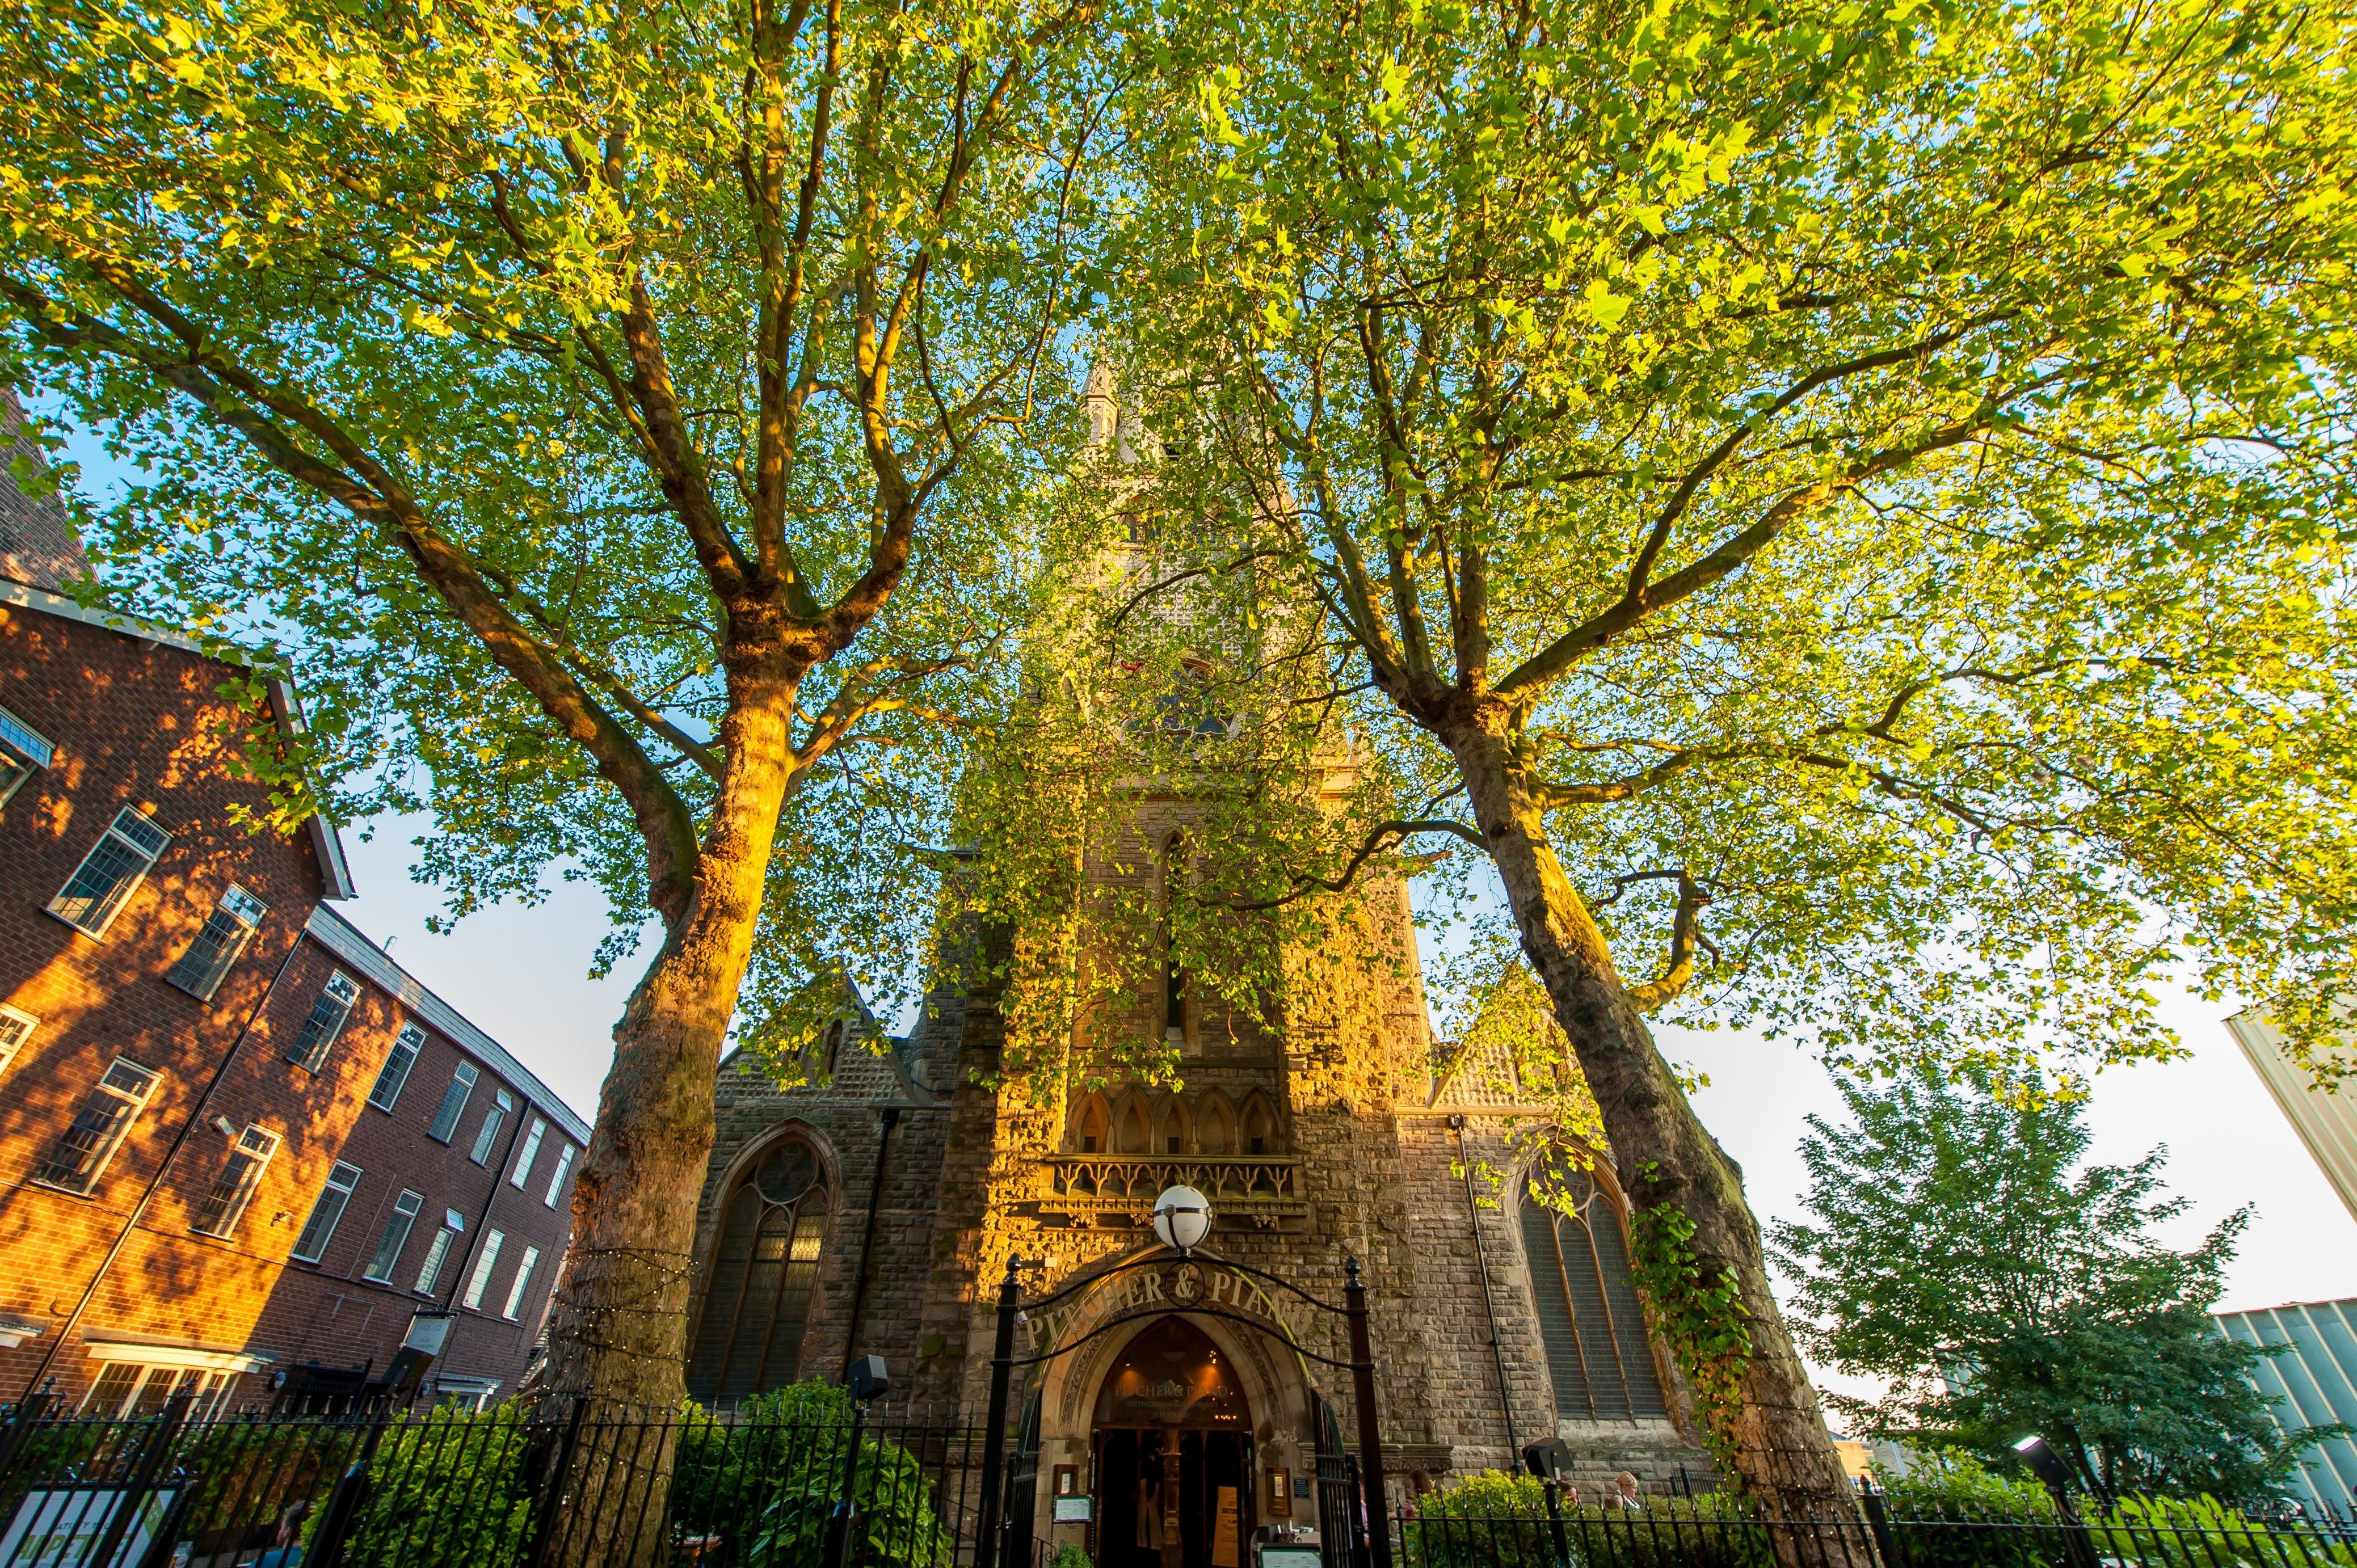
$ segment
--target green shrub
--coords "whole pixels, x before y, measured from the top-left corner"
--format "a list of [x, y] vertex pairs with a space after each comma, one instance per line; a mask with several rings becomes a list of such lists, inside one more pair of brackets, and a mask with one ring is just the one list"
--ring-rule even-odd
[[[1634, 1515], [1590, 1505], [1561, 1508], [1566, 1551], [1574, 1568], [1767, 1568], [1775, 1559], [1766, 1532], [1752, 1521], [1741, 1499], [1722, 1493], [1689, 1498], [1656, 1498]], [[1490, 1471], [1472, 1476], [1437, 1496], [1418, 1499], [1417, 1516], [1401, 1526], [1408, 1568], [1555, 1568], [1557, 1561], [1543, 1484], [1534, 1477]]]
[[511, 1404], [479, 1413], [443, 1409], [389, 1429], [370, 1466], [370, 1494], [343, 1561], [353, 1568], [403, 1568], [427, 1562], [447, 1568], [515, 1568], [530, 1545], [532, 1498], [524, 1459], [534, 1433], [522, 1409]]
[[1080, 1548], [1068, 1542], [1058, 1547], [1049, 1563], [1049, 1568], [1092, 1568], [1092, 1559]]
[[1959, 1448], [1918, 1452], [1917, 1462], [1903, 1477], [1875, 1466], [1875, 1480], [1886, 1496], [1885, 1510], [1894, 1519], [1981, 1520], [2023, 1525], [2051, 1522], [2056, 1517], [2053, 1502], [2044, 1487], [2032, 1478], [2005, 1475], [1992, 1469], [1974, 1455]]
[[2191, 1499], [2131, 1498], [2090, 1518], [2092, 1538], [2098, 1556], [2138, 1563], [2144, 1568], [2276, 1568], [2290, 1562], [2315, 1568], [2357, 1564], [2357, 1549], [2304, 1535], [2296, 1541], [2271, 1533], [2238, 1510], [2211, 1497]]
[[[942, 1525], [935, 1510], [932, 1484], [915, 1457], [895, 1443], [872, 1441], [862, 1445], [856, 1494], [857, 1539], [849, 1558], [862, 1568], [950, 1568], [957, 1542]], [[819, 1560], [843, 1485], [840, 1466], [813, 1464], [789, 1479], [764, 1509], [759, 1529], [746, 1549], [745, 1562], [751, 1568], [798, 1568]]]

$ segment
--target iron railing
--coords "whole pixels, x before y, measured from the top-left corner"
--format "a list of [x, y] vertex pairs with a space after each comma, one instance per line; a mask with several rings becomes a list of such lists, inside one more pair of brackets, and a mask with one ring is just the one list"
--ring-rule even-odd
[[1972, 1509], [1896, 1509], [1880, 1494], [1871, 1492], [1820, 1519], [1770, 1518], [1755, 1513], [1731, 1496], [1647, 1497], [1634, 1509], [1564, 1506], [1475, 1511], [1440, 1496], [1393, 1517], [1401, 1568], [2357, 1568], [2357, 1519], [2242, 1512], [2210, 1502], [2128, 1498], [2084, 1505], [2078, 1520], [2032, 1509], [2000, 1513]]
[[502, 1406], [481, 1413], [365, 1409], [339, 1414], [240, 1415], [192, 1422], [186, 1399], [142, 1420], [100, 1420], [52, 1415], [35, 1401], [0, 1423], [0, 1568], [290, 1568], [299, 1545], [303, 1568], [533, 1568], [589, 1563], [628, 1568], [948, 1568], [976, 1529], [982, 1433], [917, 1410], [871, 1412], [857, 1430], [848, 1420], [780, 1420], [759, 1405], [723, 1413], [658, 1412], [582, 1398]]

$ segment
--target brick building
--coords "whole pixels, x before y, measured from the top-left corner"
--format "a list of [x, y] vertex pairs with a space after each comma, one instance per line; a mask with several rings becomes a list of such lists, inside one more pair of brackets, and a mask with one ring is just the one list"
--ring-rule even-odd
[[[457, 1314], [436, 1375], [443, 1395], [475, 1400], [513, 1388], [525, 1369], [568, 1233], [570, 1173], [588, 1130], [575, 1112], [328, 907], [353, 892], [334, 828], [317, 817], [290, 835], [253, 827], [268, 802], [244, 761], [302, 722], [293, 691], [164, 626], [85, 607], [57, 591], [88, 570], [60, 509], [0, 477], [0, 1403], [53, 1379], [57, 1391], [91, 1412], [148, 1410], [185, 1388], [214, 1410], [287, 1395], [345, 1392], [382, 1373], [418, 1310]], [[0, 440], [29, 453], [13, 401], [0, 410]]]
[[[1010, 1256], [1032, 1260], [1028, 1294], [1098, 1281], [1026, 1325], [1020, 1353], [1072, 1352], [1026, 1369], [1017, 1393], [1038, 1443], [1037, 1534], [1127, 1564], [1143, 1497], [1174, 1498], [1186, 1564], [1240, 1560], [1211, 1551], [1222, 1487], [1233, 1487], [1238, 1524], [1315, 1523], [1309, 1484], [1319, 1451], [1354, 1430], [1348, 1374], [1288, 1349], [1347, 1359], [1342, 1325], [1219, 1261], [1109, 1274], [1109, 1266], [1157, 1254], [1149, 1211], [1158, 1192], [1182, 1183], [1209, 1196], [1216, 1224], [1207, 1250], [1340, 1300], [1346, 1257], [1360, 1260], [1372, 1293], [1380, 1422], [1396, 1501], [1411, 1479], [1511, 1466], [1520, 1444], [1562, 1435], [1589, 1487], [1625, 1468], [1654, 1487], [1713, 1484], [1678, 1379], [1650, 1335], [1630, 1280], [1627, 1215], [1606, 1161], [1578, 1176], [1512, 1059], [1474, 1059], [1432, 1038], [1405, 886], [1375, 879], [1325, 908], [1324, 961], [1292, 962], [1274, 1029], [1166, 979], [1118, 1022], [1176, 1047], [1180, 1085], [1119, 1082], [1039, 1107], [1018, 1080], [994, 1089], [1006, 1027], [993, 996], [944, 980], [907, 1037], [891, 1037], [851, 994], [817, 1061], [778, 1074], [741, 1052], [722, 1063], [717, 1140], [702, 1205], [688, 1381], [694, 1397], [726, 1404], [798, 1378], [837, 1378], [851, 1354], [882, 1354], [909, 1396], [982, 1414], [999, 1284]], [[1122, 840], [1092, 854], [1092, 876], [1168, 878], [1180, 840], [1208, 854], [1187, 789], [1147, 783], [1137, 789]], [[1529, 1199], [1544, 1165], [1582, 1199], [1577, 1219]], [[1054, 1524], [1050, 1497], [1065, 1489], [1092, 1496], [1092, 1525]], [[1468, 1168], [1501, 1173], [1501, 1188], [1468, 1182]], [[1337, 759], [1328, 788], [1346, 786], [1348, 759]]]

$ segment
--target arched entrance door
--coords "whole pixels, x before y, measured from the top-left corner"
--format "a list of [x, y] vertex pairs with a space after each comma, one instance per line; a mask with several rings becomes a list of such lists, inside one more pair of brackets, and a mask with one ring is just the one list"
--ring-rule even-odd
[[1237, 1377], [1209, 1336], [1181, 1317], [1161, 1317], [1140, 1331], [1111, 1364], [1101, 1385], [1094, 1413], [1092, 1466], [1097, 1568], [1243, 1568], [1254, 1523], [1253, 1422]]

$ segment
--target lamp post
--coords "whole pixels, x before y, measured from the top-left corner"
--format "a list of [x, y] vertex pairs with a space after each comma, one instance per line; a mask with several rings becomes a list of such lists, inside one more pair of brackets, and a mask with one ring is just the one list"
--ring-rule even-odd
[[2063, 1459], [2040, 1434], [2030, 1434], [2010, 1445], [2045, 1486], [2053, 1498], [2064, 1537], [2064, 1548], [2073, 1568], [2097, 1568], [2097, 1554], [2069, 1494], [2072, 1475]]
[[853, 1402], [853, 1421], [849, 1436], [842, 1493], [831, 1520], [829, 1536], [824, 1551], [824, 1561], [833, 1568], [845, 1568], [851, 1560], [859, 1511], [857, 1506], [858, 1473], [866, 1412], [874, 1401], [891, 1389], [884, 1358], [869, 1355], [852, 1361], [846, 1381]]
[[1184, 1259], [1207, 1238], [1211, 1229], [1212, 1217], [1208, 1199], [1197, 1190], [1182, 1185], [1165, 1189], [1157, 1198], [1152, 1218], [1157, 1237]]

